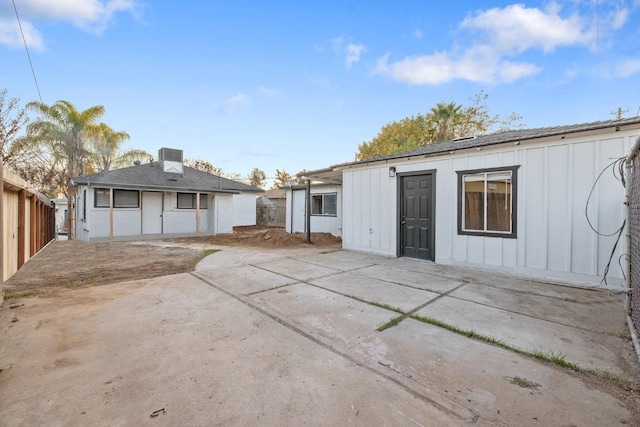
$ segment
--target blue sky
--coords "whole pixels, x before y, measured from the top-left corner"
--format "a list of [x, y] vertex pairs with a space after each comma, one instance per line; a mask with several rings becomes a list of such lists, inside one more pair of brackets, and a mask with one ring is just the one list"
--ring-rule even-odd
[[[15, 0], [44, 103], [51, 104], [63, 98], [81, 109], [104, 104], [106, 111], [103, 122], [132, 136], [125, 148], [142, 148], [155, 155], [160, 147], [181, 148], [188, 158], [203, 158], [226, 171], [246, 174], [256, 166], [273, 178], [276, 168], [296, 172], [353, 160], [358, 144], [372, 139], [386, 123], [427, 111], [440, 101], [469, 105], [469, 98], [483, 90], [489, 94], [488, 103], [492, 114], [520, 113], [528, 128], [612, 119], [612, 111], [622, 107], [626, 117], [638, 115], [640, 98], [640, 0], [604, 0], [513, 3], [502, 1], [429, 2], [423, 1], [241, 1], [223, 2], [116, 0]], [[39, 99], [11, 0], [0, 0], [0, 86], [24, 103]]]

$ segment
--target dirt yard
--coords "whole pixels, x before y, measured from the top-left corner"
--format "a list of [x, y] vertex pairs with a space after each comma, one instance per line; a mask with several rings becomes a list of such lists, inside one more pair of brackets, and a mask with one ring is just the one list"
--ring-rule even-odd
[[[7, 299], [37, 295], [47, 296], [58, 289], [94, 286], [155, 277], [192, 271], [194, 267], [209, 252], [178, 246], [182, 243], [196, 243], [215, 246], [247, 246], [265, 248], [286, 248], [307, 247], [306, 234], [289, 234], [283, 228], [269, 227], [236, 227], [233, 234], [164, 240], [178, 245], [174, 247], [159, 246], [150, 242], [121, 242], [91, 243], [79, 241], [55, 241], [45, 248], [42, 253], [35, 256], [5, 283], [3, 290]], [[340, 247], [341, 240], [327, 233], [312, 233], [312, 244], [316, 247]]]

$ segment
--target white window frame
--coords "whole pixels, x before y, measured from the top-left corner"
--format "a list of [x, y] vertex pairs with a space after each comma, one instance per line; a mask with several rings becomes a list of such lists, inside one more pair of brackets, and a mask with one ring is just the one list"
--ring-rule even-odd
[[[337, 192], [331, 193], [317, 193], [311, 194], [311, 216], [322, 216], [337, 217], [337, 205], [338, 201], [337, 196]], [[326, 208], [327, 204], [325, 200], [328, 197], [332, 197], [336, 199], [334, 204], [335, 208], [335, 212], [331, 213], [332, 212], [326, 212]], [[314, 201], [320, 199], [320, 213], [313, 211], [316, 205]]]

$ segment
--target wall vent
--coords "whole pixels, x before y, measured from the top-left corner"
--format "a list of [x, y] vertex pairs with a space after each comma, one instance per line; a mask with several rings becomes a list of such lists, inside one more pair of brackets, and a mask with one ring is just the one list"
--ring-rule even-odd
[[473, 140], [477, 138], [475, 135], [471, 135], [473, 136], [467, 136], [454, 138], [453, 141], [454, 142], [469, 140]]

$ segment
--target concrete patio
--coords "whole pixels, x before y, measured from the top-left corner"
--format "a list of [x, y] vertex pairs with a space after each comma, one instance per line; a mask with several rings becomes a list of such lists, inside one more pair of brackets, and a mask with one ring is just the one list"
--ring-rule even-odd
[[[45, 298], [25, 298], [19, 322], [5, 328], [0, 358], [5, 364], [0, 380], [0, 418], [8, 425], [318, 425], [637, 425], [638, 393], [626, 392], [594, 375], [585, 375], [535, 358], [526, 353], [555, 356], [577, 366], [638, 382], [638, 366], [624, 333], [626, 325], [621, 294], [565, 287], [408, 259], [395, 259], [339, 250], [266, 250], [226, 247], [201, 261], [193, 273], [70, 291], [53, 307]], [[450, 331], [442, 325], [477, 334], [481, 340]], [[7, 310], [0, 312], [3, 321], [9, 320]], [[156, 418], [149, 415], [163, 408]], [[496, 340], [499, 346], [481, 339]]]
[[[423, 390], [437, 402], [443, 396], [491, 423], [500, 420], [519, 425], [537, 422], [550, 424], [601, 425], [617, 424], [625, 419], [621, 406], [584, 384], [569, 371], [517, 352], [555, 357], [584, 369], [614, 374], [638, 382], [638, 365], [629, 343], [622, 337], [626, 329], [623, 294], [601, 290], [590, 290], [533, 281], [506, 275], [440, 265], [406, 258], [396, 259], [346, 251], [253, 251], [226, 249], [200, 262], [195, 275], [212, 285], [358, 363], [390, 376], [413, 390]], [[381, 332], [376, 329], [401, 316], [399, 312], [433, 320], [498, 341], [516, 351], [485, 343], [406, 316], [397, 324]], [[531, 384], [531, 388], [515, 386], [513, 379]]]

